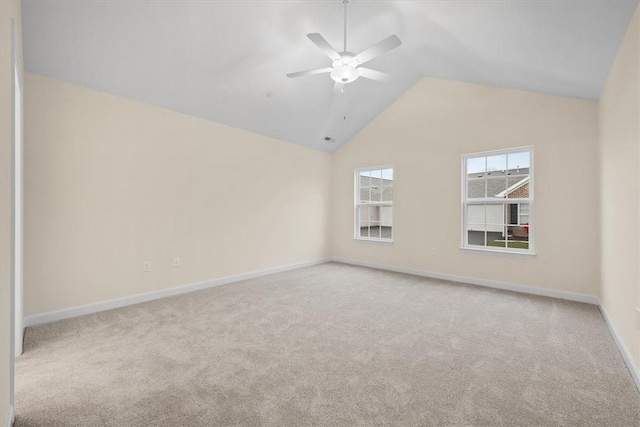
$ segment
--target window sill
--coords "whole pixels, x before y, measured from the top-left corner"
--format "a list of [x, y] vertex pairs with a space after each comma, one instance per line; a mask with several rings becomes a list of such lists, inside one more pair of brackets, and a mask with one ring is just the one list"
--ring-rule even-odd
[[376, 243], [390, 243], [392, 244], [394, 242], [393, 239], [384, 239], [368, 238], [364, 238], [354, 237], [353, 240], [361, 242]]
[[535, 252], [520, 252], [495, 249], [461, 247], [462, 252], [478, 254], [485, 255], [491, 255], [508, 257], [521, 258], [532, 258], [536, 256]]

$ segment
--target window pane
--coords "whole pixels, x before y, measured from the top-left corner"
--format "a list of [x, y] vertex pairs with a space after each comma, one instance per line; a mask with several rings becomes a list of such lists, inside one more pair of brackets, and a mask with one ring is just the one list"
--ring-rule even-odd
[[369, 187], [364, 187], [366, 188], [360, 188], [360, 202], [364, 202], [368, 203], [370, 200], [370, 195], [371, 191]]
[[383, 170], [382, 171], [382, 179], [388, 181], [388, 183], [384, 185], [389, 185], [392, 183], [393, 179], [393, 169], [385, 169]]
[[393, 207], [380, 207], [380, 232], [381, 238], [392, 239], [392, 233]]
[[467, 158], [467, 174], [484, 174], [486, 171], [486, 157], [479, 157], [475, 158]]
[[513, 153], [508, 154], [507, 162], [508, 170], [520, 173], [526, 172], [528, 174], [530, 166], [530, 154], [527, 150], [523, 152], [519, 152]]
[[492, 198], [496, 197], [500, 198], [504, 197], [504, 192], [507, 187], [506, 171], [507, 157], [506, 155], [499, 155], [497, 156], [491, 156], [487, 157], [487, 197]]
[[529, 189], [530, 185], [528, 180], [529, 176], [528, 174], [523, 175], [519, 175], [515, 174], [508, 177], [509, 187], [506, 193], [506, 198], [529, 198], [530, 196]]
[[487, 173], [487, 198], [504, 198], [506, 193], [504, 192], [507, 188], [507, 177], [504, 171], [492, 171]]
[[382, 187], [382, 201], [389, 201], [387, 202], [393, 201], [393, 187]]
[[486, 190], [486, 179], [483, 174], [478, 174], [476, 175], [468, 176], [467, 183], [467, 198], [471, 199], [478, 198], [485, 198]]
[[370, 226], [374, 227], [375, 225], [376, 227], [380, 225], [380, 207], [378, 206], [374, 206], [370, 207]]
[[514, 203], [505, 205], [505, 215], [506, 221], [504, 222], [508, 225], [521, 225], [528, 224], [529, 220], [529, 204], [512, 204]]
[[511, 224], [515, 225], [519, 224], [518, 219], [519, 221], [519, 215], [518, 204], [508, 204], [506, 205], [505, 206], [505, 212], [506, 224]]
[[495, 232], [502, 232], [502, 226], [505, 221], [505, 207], [501, 204], [496, 205], [486, 205], [486, 222], [488, 226], [488, 231]]
[[529, 249], [529, 226], [507, 226], [508, 232], [508, 247], [511, 249]]
[[482, 198], [486, 197], [486, 157], [481, 157], [479, 158], [471, 158], [467, 159], [467, 198]]
[[467, 198], [472, 199], [480, 199], [486, 197], [486, 173], [487, 157], [475, 157], [473, 158], [467, 159]]
[[518, 153], [513, 153], [508, 155], [508, 179], [509, 189], [506, 195], [507, 198], [529, 198], [529, 187], [528, 180], [530, 172], [529, 166], [530, 164], [530, 152], [520, 152]]
[[466, 229], [467, 235], [467, 241], [470, 246], [486, 246], [486, 240], [485, 242], [487, 228], [486, 221], [486, 213], [487, 205], [467, 205], [467, 225]]
[[480, 246], [485, 247], [485, 230], [484, 232], [485, 224], [469, 224], [468, 226], [467, 233], [468, 245], [475, 246]]
[[486, 205], [486, 210], [487, 220], [486, 224], [487, 238], [487, 247], [505, 247], [504, 236], [505, 209], [507, 209], [503, 203], [498, 205]]
[[487, 156], [487, 172], [498, 172], [496, 171], [504, 172], [507, 167], [507, 155], [503, 154], [501, 155]]
[[378, 183], [373, 183], [377, 180], [374, 178], [372, 178], [371, 197], [371, 201], [376, 202], [380, 202], [382, 199], [382, 186]]
[[529, 223], [529, 204], [523, 203], [524, 204], [519, 204], [519, 220], [518, 224], [521, 225], [528, 225]]
[[501, 231], [496, 231], [498, 227], [493, 227], [492, 231], [487, 231], [487, 246], [494, 248], [506, 248], [506, 237], [504, 233], [504, 227], [500, 226]]
[[360, 206], [359, 209], [359, 237], [369, 237], [369, 214], [370, 206]]
[[382, 170], [381, 170], [377, 169], [379, 170], [374, 170], [370, 171], [371, 175], [372, 178], [376, 180], [375, 183], [379, 184], [381, 179], [382, 179]]
[[484, 225], [486, 222], [486, 205], [467, 205], [467, 224], [480, 224]]
[[370, 186], [370, 171], [364, 171], [359, 173], [359, 186], [362, 187], [366, 187]]
[[379, 218], [380, 216], [380, 207], [378, 206], [374, 206], [372, 212], [371, 224], [370, 231], [370, 237], [373, 238], [378, 238], [378, 240], [381, 236], [381, 227]]

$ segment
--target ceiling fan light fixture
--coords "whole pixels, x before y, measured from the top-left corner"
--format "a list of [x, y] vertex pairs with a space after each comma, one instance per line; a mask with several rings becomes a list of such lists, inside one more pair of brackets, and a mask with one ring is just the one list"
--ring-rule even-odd
[[359, 71], [353, 66], [347, 65], [343, 65], [334, 69], [330, 74], [330, 76], [334, 81], [342, 83], [349, 83], [355, 81], [360, 75]]

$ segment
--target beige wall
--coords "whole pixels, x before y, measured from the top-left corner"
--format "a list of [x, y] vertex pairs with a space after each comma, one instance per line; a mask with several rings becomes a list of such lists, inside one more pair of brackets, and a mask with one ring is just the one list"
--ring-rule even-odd
[[[11, 339], [10, 320], [11, 304], [10, 300], [11, 288], [11, 260], [12, 244], [11, 240], [12, 216], [12, 176], [13, 152], [12, 125], [14, 120], [12, 94], [13, 86], [11, 19], [15, 20], [19, 39], [21, 32], [21, 9], [19, 1], [1, 0], [0, 5], [0, 423], [4, 427], [8, 421], [11, 394], [9, 374], [10, 370], [10, 343]], [[22, 56], [20, 47], [18, 54]]]
[[[597, 102], [428, 78], [424, 78], [351, 140], [334, 154], [334, 205], [333, 254], [338, 257], [419, 269], [428, 271], [592, 295], [598, 295], [599, 267], [597, 124]], [[537, 255], [529, 259], [461, 252], [461, 158], [462, 154], [530, 145], [534, 147], [535, 165], [535, 243]], [[394, 167], [394, 244], [353, 241], [353, 176], [355, 168], [389, 164]], [[431, 248], [436, 248], [436, 255], [431, 255]]]
[[640, 5], [635, 13], [608, 77], [599, 102], [600, 124], [600, 143], [602, 243], [602, 254], [601, 301], [638, 366], [640, 366], [640, 333], [635, 320], [635, 308], [640, 305], [640, 95]]
[[[25, 98], [25, 311], [26, 316], [234, 275], [322, 258], [329, 255], [331, 184], [331, 158], [329, 154], [36, 75], [27, 72]], [[152, 265], [152, 272], [142, 273], [142, 262], [148, 260]], [[173, 256], [181, 257], [180, 268], [171, 267]]]

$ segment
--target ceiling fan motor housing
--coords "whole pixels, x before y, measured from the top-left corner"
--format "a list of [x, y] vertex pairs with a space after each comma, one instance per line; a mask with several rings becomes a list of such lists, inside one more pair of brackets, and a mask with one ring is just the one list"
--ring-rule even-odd
[[355, 54], [348, 52], [340, 52], [340, 58], [333, 61], [332, 66], [333, 70], [330, 75], [334, 81], [342, 83], [349, 83], [354, 81], [361, 75], [357, 68], [361, 63], [355, 58]]

